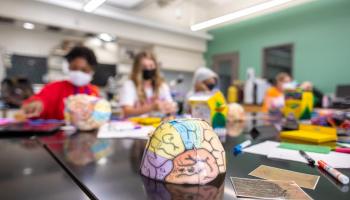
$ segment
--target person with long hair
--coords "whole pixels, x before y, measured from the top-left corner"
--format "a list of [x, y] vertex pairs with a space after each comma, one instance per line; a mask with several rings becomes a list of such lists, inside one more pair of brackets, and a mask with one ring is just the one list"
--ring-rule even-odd
[[123, 112], [126, 117], [145, 114], [154, 111], [159, 111], [166, 114], [175, 112], [176, 107], [171, 96], [170, 90], [168, 86], [165, 82], [160, 73], [160, 70], [156, 59], [154, 55], [150, 52], [142, 52], [137, 54], [134, 60], [132, 71], [130, 77], [130, 79], [125, 82], [121, 90], [120, 97], [120, 103], [123, 109]]

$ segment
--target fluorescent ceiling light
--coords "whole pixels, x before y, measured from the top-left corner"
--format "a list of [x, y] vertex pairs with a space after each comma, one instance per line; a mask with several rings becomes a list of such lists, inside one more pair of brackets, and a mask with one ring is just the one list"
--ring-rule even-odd
[[23, 27], [24, 29], [31, 30], [35, 28], [35, 25], [33, 23], [25, 22], [24, 24], [23, 22]]
[[83, 8], [84, 11], [87, 12], [93, 12], [95, 10], [105, 2], [107, 0], [91, 0], [85, 4]]
[[108, 4], [110, 4], [114, 5], [118, 7], [130, 9], [136, 7], [136, 6], [141, 4], [146, 0], [108, 0]]
[[215, 18], [196, 24], [191, 26], [191, 30], [194, 31], [202, 30], [203, 29], [229, 21], [247, 16], [253, 14], [266, 10], [271, 8], [276, 7], [289, 2], [294, 1], [292, 0], [270, 0], [270, 1], [256, 5], [251, 7], [236, 11], [232, 13]]
[[116, 38], [111, 35], [107, 33], [102, 33], [98, 35], [98, 38], [102, 40], [103, 41], [107, 42], [111, 42], [115, 40], [115, 39]]

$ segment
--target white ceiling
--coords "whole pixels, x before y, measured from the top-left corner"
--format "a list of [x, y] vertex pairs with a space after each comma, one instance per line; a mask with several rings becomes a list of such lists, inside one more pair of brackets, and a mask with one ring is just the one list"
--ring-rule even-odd
[[[199, 22], [205, 21], [212, 18], [218, 17], [231, 12], [245, 8], [268, 1], [270, 0], [107, 0], [105, 4], [95, 11], [108, 7], [115, 9], [115, 12], [123, 12], [132, 16], [140, 17], [143, 19], [147, 19], [172, 25], [188, 29], [192, 25]], [[82, 8], [85, 3], [90, 0], [59, 0], [59, 4], [63, 6]], [[57, 4], [58, 0], [37, 0], [44, 2]], [[295, 0], [292, 2], [305, 2], [311, 0]]]
[[[107, 16], [130, 23], [142, 24], [151, 27], [191, 35], [198, 34], [190, 32], [190, 26], [194, 24], [214, 18], [239, 10], [263, 3], [270, 0], [107, 0], [105, 4], [95, 10], [93, 14]], [[82, 11], [83, 6], [90, 0], [35, 0], [38, 1], [48, 3], [73, 9]], [[259, 14], [246, 17], [230, 23], [234, 23], [243, 20], [271, 12], [282, 10], [291, 6], [311, 1], [314, 0], [293, 0], [291, 4], [287, 4], [264, 12]]]

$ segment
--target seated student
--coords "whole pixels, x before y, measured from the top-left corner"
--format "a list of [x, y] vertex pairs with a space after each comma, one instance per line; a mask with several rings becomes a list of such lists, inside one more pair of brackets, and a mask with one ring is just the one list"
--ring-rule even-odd
[[21, 110], [23, 111], [27, 118], [31, 118], [36, 117], [44, 119], [57, 119], [61, 120], [64, 119], [64, 99], [71, 95], [81, 93], [96, 96], [100, 95], [97, 86], [90, 84], [93, 75], [94, 69], [97, 65], [97, 61], [94, 52], [88, 48], [84, 47], [75, 47], [66, 55], [69, 65], [69, 73], [68, 71], [69, 78], [68, 80], [58, 81], [47, 84], [39, 93], [33, 96], [26, 100], [22, 106]]
[[153, 111], [159, 111], [166, 114], [176, 112], [176, 107], [171, 96], [170, 90], [168, 86], [164, 81], [160, 74], [160, 70], [155, 57], [152, 53], [148, 52], [141, 52], [135, 57], [131, 74], [130, 79], [125, 82], [121, 89], [120, 94], [120, 103], [122, 107], [125, 117], [131, 116], [140, 115], [149, 113]]
[[276, 77], [274, 86], [273, 86], [266, 91], [264, 100], [263, 105], [263, 112], [267, 112], [281, 109], [284, 105], [284, 95], [283, 91], [287, 86], [288, 84], [292, 82], [292, 78], [286, 73], [279, 73]]
[[215, 90], [218, 85], [218, 80], [219, 80], [218, 76], [215, 72], [210, 69], [206, 67], [199, 67], [195, 72], [193, 77], [192, 86], [189, 92], [187, 93], [186, 98], [185, 110], [189, 112], [188, 100], [192, 95], [197, 93], [204, 92], [210, 92]]
[[215, 72], [210, 69], [205, 67], [201, 67], [196, 70], [193, 77], [192, 87], [190, 91], [187, 96], [189, 96], [195, 93], [202, 92], [210, 92], [214, 90], [217, 87], [218, 83], [218, 76]]

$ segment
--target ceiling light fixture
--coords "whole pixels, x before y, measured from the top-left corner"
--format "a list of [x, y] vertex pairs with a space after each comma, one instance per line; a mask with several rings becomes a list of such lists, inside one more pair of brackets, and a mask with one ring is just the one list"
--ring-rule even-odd
[[260, 12], [265, 10], [285, 4], [294, 0], [272, 0], [267, 2], [253, 6], [251, 7], [236, 11], [232, 13], [215, 18], [190, 26], [192, 31], [196, 31], [204, 29], [213, 26], [226, 22], [236, 19]]
[[24, 29], [31, 30], [35, 28], [35, 25], [33, 23], [25, 22], [24, 24], [23, 22], [23, 27]]
[[103, 41], [106, 42], [111, 42], [115, 40], [115, 39], [116, 38], [111, 35], [107, 33], [102, 33], [98, 35], [98, 38]]
[[102, 5], [106, 0], [91, 0], [85, 4], [83, 8], [84, 11], [87, 12], [92, 12]]

